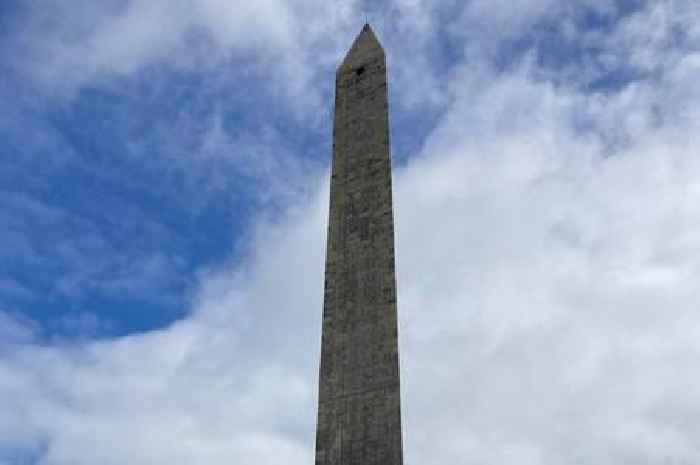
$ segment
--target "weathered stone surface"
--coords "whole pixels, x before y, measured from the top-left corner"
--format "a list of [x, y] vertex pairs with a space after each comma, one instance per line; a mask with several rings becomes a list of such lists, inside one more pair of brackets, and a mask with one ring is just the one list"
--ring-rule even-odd
[[385, 54], [370, 27], [365, 25], [337, 72], [333, 145], [333, 156], [323, 316], [323, 326], [316, 450], [316, 465], [402, 465], [399, 367], [390, 151], [389, 142], [388, 99]]

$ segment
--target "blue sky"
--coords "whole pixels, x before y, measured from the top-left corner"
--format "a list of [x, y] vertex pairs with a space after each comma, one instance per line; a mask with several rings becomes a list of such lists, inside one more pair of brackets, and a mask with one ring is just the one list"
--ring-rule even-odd
[[[3, 187], [8, 193], [2, 222], [12, 226], [5, 231], [3, 254], [5, 266], [1, 293], [2, 305], [37, 324], [45, 338], [117, 336], [161, 327], [185, 315], [197, 271], [235, 260], [245, 247], [241, 242], [253, 214], [264, 205], [280, 201], [272, 197], [259, 170], [256, 150], [279, 153], [261, 155], [281, 158], [273, 163], [306, 164], [320, 177], [329, 164], [329, 102], [332, 94], [333, 68], [328, 66], [316, 70], [313, 93], [324, 103], [311, 115], [290, 115], [287, 106], [294, 102], [279, 103], [277, 91], [268, 89], [264, 79], [269, 71], [249, 57], [230, 57], [209, 66], [178, 69], [167, 63], [147, 63], [125, 76], [108, 75], [97, 82], [32, 82], [34, 66], [41, 67], [43, 44], [25, 43], [25, 34], [48, 23], [49, 34], [65, 34], [63, 18], [36, 19], [38, 6], [19, 5], [3, 14], [9, 32], [2, 53], [7, 82], [3, 123]], [[400, 163], [420, 142], [432, 115], [410, 113], [396, 117], [399, 124], [413, 129], [393, 136]], [[194, 31], [185, 44], [203, 52], [214, 45], [204, 31]], [[230, 139], [243, 138], [243, 147], [231, 141], [229, 146], [205, 147], [215, 127]], [[300, 183], [287, 187], [299, 195], [315, 186]], [[69, 14], [71, 7], [61, 6], [59, 12]], [[129, 6], [113, 4], [116, 12]], [[343, 30], [342, 36], [348, 41], [353, 37]], [[28, 56], [25, 62], [20, 50], [25, 50]]]
[[[2, 222], [10, 227], [4, 230], [2, 305], [40, 325], [43, 336], [77, 337], [114, 336], [152, 329], [168, 324], [186, 313], [188, 294], [195, 283], [197, 269], [216, 266], [233, 258], [253, 213], [268, 201], [254, 167], [236, 166], [236, 150], [246, 151], [247, 163], [255, 163], [255, 147], [230, 147], [231, 155], [216, 147], [211, 154], [204, 153], [203, 140], [215, 123], [228, 135], [274, 144], [279, 139], [279, 152], [287, 150], [321, 167], [327, 165], [327, 122], [306, 131], [306, 126], [290, 119], [253, 77], [236, 77], [238, 62], [226, 63], [208, 71], [178, 70], [165, 65], [148, 67], [129, 76], [108, 77], [108, 82], [71, 89], [69, 95], [45, 93], [38, 83], [27, 82], [26, 70], [20, 68], [11, 36], [3, 50], [5, 74], [9, 77], [3, 97], [3, 189], [7, 192]], [[21, 31], [35, 11], [27, 7], [8, 12], [6, 21]]]
[[695, 368], [700, 360], [697, 273], [700, 269], [700, 164], [696, 159], [700, 114], [700, 6], [693, 0], [511, 0], [344, 2], [312, 0], [264, 0], [253, 3], [220, 0], [6, 1], [0, 9], [0, 446], [0, 465], [254, 463], [312, 463], [334, 74], [366, 16], [388, 52], [406, 464], [682, 464], [699, 462], [700, 396]]

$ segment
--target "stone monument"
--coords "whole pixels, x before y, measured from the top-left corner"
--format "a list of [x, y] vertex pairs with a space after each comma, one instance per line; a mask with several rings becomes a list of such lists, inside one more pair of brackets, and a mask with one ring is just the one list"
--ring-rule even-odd
[[402, 441], [396, 292], [387, 80], [385, 54], [372, 29], [366, 23], [337, 71], [336, 82], [329, 222], [328, 230], [316, 442], [316, 465], [402, 465]]

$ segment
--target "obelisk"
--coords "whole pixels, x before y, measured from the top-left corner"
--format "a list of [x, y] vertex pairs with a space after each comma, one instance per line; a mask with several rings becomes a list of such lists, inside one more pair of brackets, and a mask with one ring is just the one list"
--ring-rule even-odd
[[337, 71], [333, 139], [333, 151], [327, 248], [316, 442], [316, 465], [402, 465], [402, 445], [396, 291], [387, 80], [385, 54], [370, 26], [365, 24]]

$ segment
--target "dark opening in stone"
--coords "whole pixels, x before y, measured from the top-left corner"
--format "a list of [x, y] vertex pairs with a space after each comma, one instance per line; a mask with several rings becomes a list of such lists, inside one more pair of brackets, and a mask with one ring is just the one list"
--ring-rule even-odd
[[365, 70], [365, 67], [363, 66], [359, 68], [356, 71], [356, 73], [358, 76], [363, 74]]

